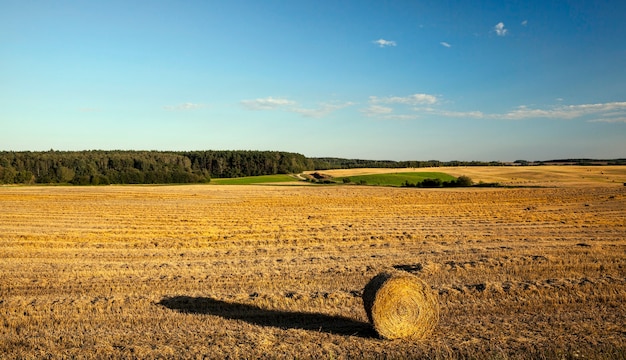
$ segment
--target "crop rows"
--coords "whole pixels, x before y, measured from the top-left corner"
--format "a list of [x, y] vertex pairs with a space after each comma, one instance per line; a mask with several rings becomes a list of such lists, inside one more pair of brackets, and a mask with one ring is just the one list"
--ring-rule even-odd
[[[354, 186], [192, 186], [28, 187], [0, 187], [0, 352], [9, 358], [105, 357], [156, 358], [162, 357], [255, 358], [468, 357], [583, 356], [613, 358], [626, 356], [626, 194], [621, 186], [514, 189], [409, 189]], [[417, 274], [438, 292], [442, 308], [440, 321], [432, 338], [420, 342], [379, 340], [367, 323], [360, 296], [365, 283], [380, 271], [392, 267]]]

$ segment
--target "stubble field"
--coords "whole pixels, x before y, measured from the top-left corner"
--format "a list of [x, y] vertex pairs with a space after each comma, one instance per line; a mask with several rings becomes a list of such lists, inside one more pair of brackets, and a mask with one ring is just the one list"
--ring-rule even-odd
[[[615, 179], [625, 179], [623, 168], [578, 168], [577, 179], [586, 177], [586, 181], [554, 181], [554, 175], [495, 174], [521, 184], [547, 184], [551, 187], [515, 188], [414, 189], [357, 186], [215, 186], [1, 187], [0, 197], [0, 357], [5, 358], [437, 358], [626, 358], [626, 187]], [[364, 285], [380, 271], [394, 267], [418, 275], [438, 293], [441, 310], [439, 323], [431, 336], [423, 341], [380, 340], [368, 324], [361, 297]], [[605, 181], [600, 171], [611, 171], [612, 180]]]

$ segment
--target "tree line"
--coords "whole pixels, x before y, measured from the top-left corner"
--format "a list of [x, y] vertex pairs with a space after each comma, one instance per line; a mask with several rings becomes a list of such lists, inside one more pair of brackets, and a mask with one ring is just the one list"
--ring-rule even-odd
[[368, 168], [417, 168], [440, 167], [471, 166], [505, 166], [505, 163], [494, 161], [487, 162], [481, 161], [440, 161], [436, 160], [418, 161], [403, 161], [381, 160], [373, 160], [351, 159], [324, 157], [326, 158], [312, 158], [316, 170], [335, 169]]
[[343, 158], [323, 157], [325, 158], [312, 158], [315, 170], [336, 169], [367, 168], [418, 168], [441, 167], [478, 166], [530, 166], [553, 165], [577, 165], [581, 166], [598, 165], [626, 165], [626, 158], [610, 159], [573, 159], [555, 160], [535, 161], [519, 160], [509, 163], [498, 161], [461, 161], [457, 160], [447, 161], [432, 160], [422, 161], [413, 160], [407, 161], [377, 160], [347, 159]]
[[274, 151], [202, 151], [180, 152], [145, 151], [57, 151], [52, 150], [44, 152], [16, 152], [8, 151], [0, 152], [0, 184], [66, 183], [80, 185], [133, 184], [194, 183], [207, 183], [212, 178], [221, 178], [280, 174], [297, 173], [313, 168], [313, 161], [300, 154]]

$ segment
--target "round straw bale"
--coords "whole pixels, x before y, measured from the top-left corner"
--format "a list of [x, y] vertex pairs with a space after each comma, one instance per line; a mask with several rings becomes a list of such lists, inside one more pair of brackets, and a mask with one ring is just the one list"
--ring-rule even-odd
[[413, 339], [421, 339], [428, 335], [437, 323], [439, 315], [439, 302], [436, 293], [423, 281], [410, 273], [397, 271], [387, 271], [376, 275], [365, 287], [362, 297], [366, 313], [374, 328], [381, 337], [388, 339], [406, 338]]

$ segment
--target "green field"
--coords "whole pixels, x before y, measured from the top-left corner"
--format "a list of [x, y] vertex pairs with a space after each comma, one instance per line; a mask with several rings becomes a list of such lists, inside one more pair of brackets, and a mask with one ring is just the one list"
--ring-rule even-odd
[[366, 184], [371, 185], [394, 186], [402, 186], [405, 182], [416, 183], [423, 181], [425, 179], [439, 179], [442, 181], [451, 181], [457, 179], [449, 174], [438, 172], [403, 172], [401, 173], [393, 173], [381, 174], [363, 175], [335, 178], [336, 181], [343, 182], [343, 178], [348, 178], [353, 183], [359, 184], [364, 182]]
[[211, 184], [224, 185], [243, 185], [258, 184], [269, 183], [290, 182], [297, 181], [293, 176], [280, 174], [278, 175], [252, 176], [248, 177], [230, 178], [223, 178], [211, 179]]
[[[400, 173], [374, 174], [368, 175], [361, 175], [345, 177], [337, 177], [332, 180], [335, 182], [341, 184], [345, 178], [349, 178], [351, 183], [372, 185], [389, 186], [401, 186], [406, 182], [413, 183], [417, 183], [426, 179], [439, 179], [442, 181], [451, 181], [457, 179], [449, 174], [438, 172], [402, 172]], [[256, 176], [233, 178], [223, 178], [211, 179], [211, 184], [220, 185], [246, 185], [272, 183], [291, 182], [298, 180], [292, 176], [282, 174], [280, 175], [274, 175]]]

